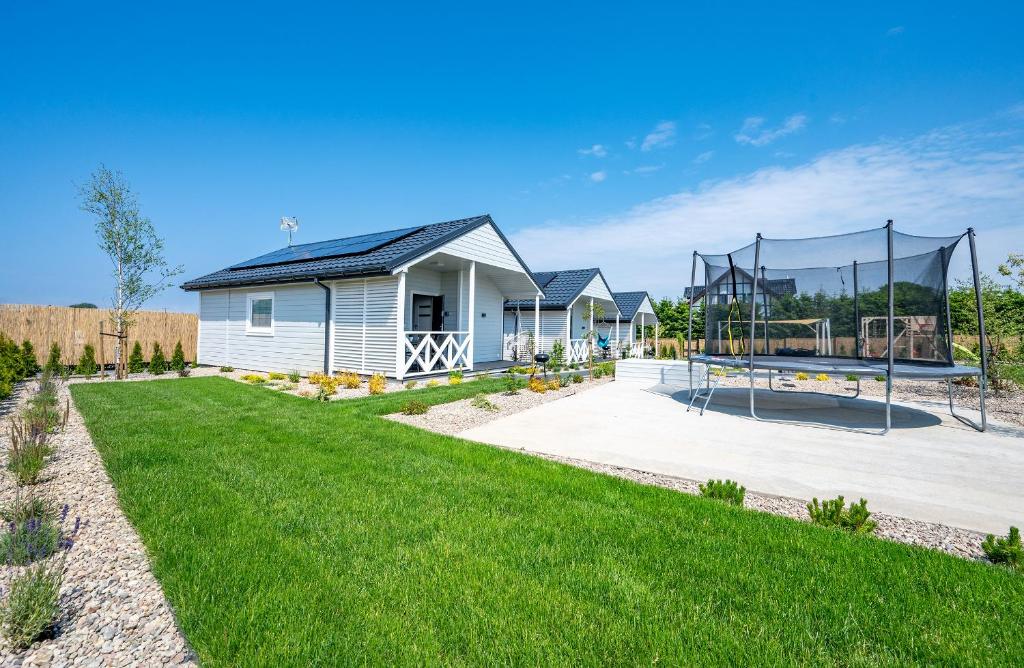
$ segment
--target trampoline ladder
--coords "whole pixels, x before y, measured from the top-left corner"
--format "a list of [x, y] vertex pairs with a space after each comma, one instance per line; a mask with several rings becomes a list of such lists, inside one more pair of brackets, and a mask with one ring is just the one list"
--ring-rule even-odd
[[[702, 416], [712, 397], [712, 396], [720, 381], [722, 376], [716, 375], [715, 380], [709, 384], [706, 395], [705, 400], [699, 411], [699, 415]], [[704, 369], [698, 379], [697, 388], [704, 384], [706, 380], [709, 380], [711, 365], [705, 364]], [[691, 410], [696, 399], [701, 396], [699, 389], [695, 390], [691, 389], [691, 395], [689, 404], [687, 408], [687, 413]]]

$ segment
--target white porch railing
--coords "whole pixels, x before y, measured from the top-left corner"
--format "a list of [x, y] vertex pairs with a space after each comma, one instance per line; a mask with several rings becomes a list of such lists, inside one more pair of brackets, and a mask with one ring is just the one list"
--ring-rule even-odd
[[530, 348], [530, 341], [531, 337], [529, 332], [521, 332], [519, 333], [507, 333], [503, 335], [502, 359], [507, 361], [524, 362], [528, 362], [532, 361], [533, 352]]
[[440, 372], [470, 367], [469, 348], [472, 337], [470, 333], [465, 331], [408, 331], [404, 332], [406, 354], [403, 375], [408, 376]]
[[636, 341], [629, 345], [629, 354], [631, 358], [639, 359], [643, 357], [643, 351], [644, 347], [642, 342]]
[[586, 362], [589, 357], [589, 339], [570, 339], [568, 347], [566, 351], [566, 364], [581, 364]]

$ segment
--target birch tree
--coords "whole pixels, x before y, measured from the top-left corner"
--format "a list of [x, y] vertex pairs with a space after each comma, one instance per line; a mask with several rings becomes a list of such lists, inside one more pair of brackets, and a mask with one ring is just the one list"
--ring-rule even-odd
[[111, 299], [110, 318], [118, 340], [115, 349], [115, 361], [118, 378], [124, 378], [122, 361], [127, 331], [135, 322], [136, 314], [143, 304], [170, 285], [170, 279], [182, 272], [182, 268], [169, 266], [163, 255], [163, 240], [158, 237], [151, 221], [140, 213], [135, 195], [121, 173], [112, 171], [101, 165], [91, 176], [89, 182], [80, 189], [80, 208], [95, 217], [95, 230], [100, 248], [107, 254], [113, 265], [114, 292]]

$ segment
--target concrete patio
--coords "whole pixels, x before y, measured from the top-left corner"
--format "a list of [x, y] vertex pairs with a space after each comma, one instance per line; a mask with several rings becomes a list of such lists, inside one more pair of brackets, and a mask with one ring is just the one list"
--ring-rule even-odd
[[500, 419], [458, 434], [465, 438], [500, 446], [564, 456], [692, 479], [735, 478], [752, 491], [806, 499], [843, 495], [850, 499], [867, 498], [871, 510], [974, 530], [1005, 533], [1008, 526], [1024, 523], [1024, 428], [990, 422], [989, 432], [978, 433], [954, 419], [938, 404], [893, 404], [893, 430], [886, 436], [852, 432], [849, 428], [878, 429], [885, 405], [873, 399], [842, 400], [828, 397], [781, 397], [758, 391], [759, 416], [798, 423], [757, 422], [748, 416], [748, 391], [722, 387], [704, 415], [686, 411], [686, 391], [678, 386], [652, 386], [648, 383], [620, 381]]

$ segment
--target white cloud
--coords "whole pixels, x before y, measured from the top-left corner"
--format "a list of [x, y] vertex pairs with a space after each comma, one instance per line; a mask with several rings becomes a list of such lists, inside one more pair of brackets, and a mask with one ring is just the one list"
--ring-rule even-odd
[[701, 123], [697, 125], [694, 137], [695, 140], [700, 141], [707, 139], [714, 135], [714, 129], [709, 123]]
[[896, 37], [904, 33], [905, 30], [903, 26], [896, 26], [891, 28], [886, 32], [886, 36], [891, 37]]
[[629, 175], [630, 174], [647, 174], [656, 172], [662, 169], [665, 165], [642, 165], [630, 170], [626, 170], [622, 173]]
[[[1009, 250], [1024, 251], [1024, 119], [1003, 118], [1016, 126], [992, 131], [977, 124], [944, 128], [913, 139], [885, 141], [830, 151], [797, 166], [766, 168], [724, 180], [712, 181], [635, 206], [619, 214], [585, 221], [547, 221], [541, 226], [526, 228], [513, 235], [513, 242], [532, 267], [564, 264], [564, 239], [572, 239], [575, 266], [601, 266], [617, 290], [649, 289], [654, 295], [680, 295], [689, 281], [692, 249], [720, 253], [752, 242], [757, 232], [777, 238], [825, 235], [879, 226], [892, 217], [901, 231], [926, 235], [954, 234], [975, 225], [982, 269], [991, 273]], [[954, 257], [954, 276], [963, 276], [966, 254], [962, 248]], [[612, 249], [606, 241], [615, 238]]]
[[848, 120], [846, 116], [842, 114], [838, 113], [833, 113], [829, 118], [829, 123], [836, 125], [844, 125]]
[[652, 131], [646, 135], [640, 147], [642, 151], [649, 151], [655, 148], [670, 146], [674, 143], [676, 132], [676, 123], [672, 121], [663, 121], [658, 123]]
[[578, 153], [585, 156], [604, 157], [608, 154], [607, 147], [601, 144], [595, 144], [591, 147], [586, 149], [578, 149]]
[[706, 162], [712, 158], [715, 153], [713, 150], [709, 150], [702, 153], [698, 155], [691, 161], [695, 164], [701, 164]]
[[765, 119], [761, 117], [748, 117], [734, 138], [739, 144], [747, 144], [757, 147], [769, 144], [782, 137], [799, 131], [805, 127], [807, 122], [807, 116], [803, 114], [794, 114], [786, 119], [782, 126], [772, 129], [763, 128]]
[[591, 181], [598, 183], [605, 181], [607, 177], [607, 173], [603, 170], [589, 174], [589, 177]]

